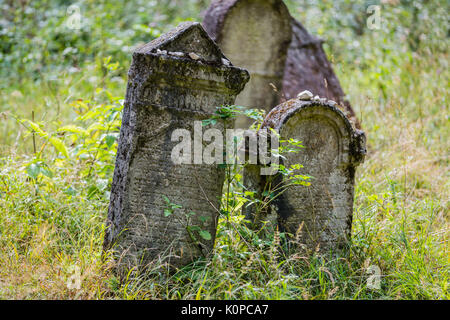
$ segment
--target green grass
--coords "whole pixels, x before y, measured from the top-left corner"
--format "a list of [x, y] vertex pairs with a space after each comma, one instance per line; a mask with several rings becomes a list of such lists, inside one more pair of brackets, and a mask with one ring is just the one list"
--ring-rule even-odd
[[[312, 6], [297, 14], [311, 30], [330, 40], [326, 48], [340, 80], [357, 112], [368, 137], [368, 157], [357, 173], [352, 239], [348, 249], [341, 256], [326, 259], [301, 251], [286, 257], [279, 250], [280, 234], [268, 239], [260, 238], [244, 227], [239, 216], [232, 216], [230, 223], [221, 220], [213, 255], [173, 274], [167, 273], [167, 266], [156, 263], [144, 274], [133, 272], [121, 283], [111, 272], [113, 262], [109, 253], [101, 253], [116, 144], [108, 144], [105, 137], [118, 129], [104, 127], [85, 134], [58, 133], [57, 129], [70, 123], [86, 129], [94, 123], [106, 126], [112, 122], [106, 116], [81, 119], [90, 110], [104, 110], [111, 105], [120, 110], [120, 103], [114, 96], [124, 96], [129, 55], [111, 56], [120, 63], [118, 70], [104, 65], [103, 55], [80, 65], [77, 73], [62, 72], [58, 81], [51, 81], [46, 73], [41, 74], [42, 81], [35, 82], [24, 70], [18, 83], [12, 74], [8, 84], [1, 87], [0, 125], [0, 299], [7, 299], [272, 299], [449, 299], [449, 154], [450, 150], [448, 40], [444, 24], [435, 14], [436, 25], [429, 16], [430, 35], [415, 48], [401, 40], [403, 28], [410, 28], [408, 4], [383, 7], [383, 13], [390, 19], [386, 29], [366, 32], [360, 36], [348, 36], [352, 28], [344, 26], [341, 33], [334, 29], [335, 21], [325, 7], [316, 21], [307, 17]], [[30, 119], [33, 110], [36, 122], [51, 135], [64, 141], [70, 155], [66, 159], [47, 139], [34, 135], [38, 158], [34, 153], [33, 136], [17, 119]], [[368, 288], [368, 270], [372, 265], [381, 269], [381, 289]], [[179, 12], [171, 12], [159, 29], [163, 30], [180, 19]], [[71, 286], [78, 272], [81, 280], [79, 288]], [[97, 91], [97, 87], [106, 88], [112, 95]], [[291, 11], [299, 6], [293, 1], [289, 1]], [[39, 164], [40, 172], [34, 171], [30, 164]], [[86, 103], [88, 109], [80, 111], [81, 103]]]

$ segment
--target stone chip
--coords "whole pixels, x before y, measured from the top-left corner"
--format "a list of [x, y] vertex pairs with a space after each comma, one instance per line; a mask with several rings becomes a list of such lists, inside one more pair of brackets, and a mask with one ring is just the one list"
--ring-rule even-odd
[[189, 57], [194, 60], [200, 60], [201, 57], [195, 53], [194, 52], [190, 52], [192, 53], [189, 53]]
[[185, 53], [181, 52], [168, 52], [168, 54], [176, 57], [184, 57], [185, 55]]
[[310, 91], [306, 90], [298, 94], [297, 98], [303, 101], [308, 101], [312, 100], [313, 96], [313, 95]]

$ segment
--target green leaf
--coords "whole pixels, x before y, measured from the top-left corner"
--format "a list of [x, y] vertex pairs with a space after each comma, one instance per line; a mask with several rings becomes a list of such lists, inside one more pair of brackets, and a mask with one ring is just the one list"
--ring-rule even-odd
[[53, 174], [52, 171], [47, 168], [41, 167], [41, 173], [49, 178], [53, 178]]
[[35, 132], [39, 134], [39, 136], [46, 138], [48, 137], [48, 133], [41, 129], [39, 125], [29, 120], [26, 120], [26, 121]]
[[95, 195], [99, 193], [99, 191], [97, 187], [98, 186], [93, 185], [88, 188], [87, 196], [89, 200], [90, 199], [94, 197]]
[[31, 163], [26, 169], [28, 175], [34, 179], [36, 179], [38, 176], [41, 170], [41, 168], [38, 164], [34, 163]]
[[227, 168], [229, 166], [225, 163], [221, 164], [218, 164], [218, 168], [223, 170]]
[[86, 130], [80, 127], [73, 125], [66, 125], [68, 126], [64, 126], [57, 129], [57, 132], [66, 132], [73, 133], [85, 136], [86, 135], [88, 134]]
[[216, 119], [207, 119], [202, 121], [202, 126], [205, 126], [214, 125], [218, 122], [217, 121]]
[[205, 240], [211, 240], [212, 238], [211, 234], [207, 231], [205, 230], [201, 230], [199, 233], [200, 236]]
[[187, 226], [187, 229], [190, 231], [195, 231], [200, 232], [201, 230], [199, 226]]
[[229, 216], [229, 212], [228, 211], [224, 209], [220, 209], [220, 212], [223, 216], [228, 217]]
[[76, 196], [77, 192], [74, 188], [70, 187], [68, 188], [63, 192], [66, 194], [72, 196]]
[[167, 209], [164, 209], [164, 216], [166, 217], [170, 216], [173, 212]]
[[61, 139], [55, 137], [51, 137], [49, 140], [50, 142], [58, 152], [62, 153], [66, 158], [70, 158], [69, 157], [68, 151], [65, 145]]

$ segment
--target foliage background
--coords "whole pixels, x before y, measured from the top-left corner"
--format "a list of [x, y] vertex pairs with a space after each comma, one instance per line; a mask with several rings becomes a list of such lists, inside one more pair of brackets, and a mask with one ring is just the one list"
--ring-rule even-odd
[[[101, 247], [123, 97], [126, 85], [126, 74], [133, 49], [153, 39], [185, 20], [199, 20], [210, 1], [193, 0], [151, 1], [130, 0], [124, 1], [0, 0], [0, 298], [194, 298], [313, 299], [389, 298], [394, 299], [447, 299], [449, 274], [449, 223], [448, 219], [449, 171], [449, 56], [449, 3], [445, 0], [392, 0], [286, 1], [291, 13], [303, 23], [310, 32], [326, 40], [325, 49], [368, 135], [369, 153], [367, 161], [358, 171], [353, 236], [348, 255], [331, 262], [312, 256], [276, 257], [277, 238], [257, 244], [258, 249], [243, 245], [239, 233], [221, 225], [214, 255], [210, 261], [202, 261], [171, 277], [163, 277], [164, 267], [158, 266], [146, 277], [133, 274], [122, 284], [109, 272], [110, 260], [102, 256]], [[366, 26], [368, 5], [381, 5], [382, 24], [380, 30], [370, 30]], [[367, 270], [373, 264], [383, 271], [381, 290], [371, 290], [367, 285]], [[68, 8], [75, 4], [80, 8], [81, 29], [75, 30], [67, 28]], [[239, 228], [241, 217], [236, 216], [232, 222]]]

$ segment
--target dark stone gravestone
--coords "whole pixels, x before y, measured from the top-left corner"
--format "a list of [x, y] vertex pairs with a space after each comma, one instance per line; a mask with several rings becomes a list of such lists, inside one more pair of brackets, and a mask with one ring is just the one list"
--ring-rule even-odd
[[337, 102], [344, 107], [344, 112], [349, 119], [360, 129], [360, 126], [352, 107], [345, 97], [345, 94], [322, 47], [323, 41], [311, 35], [303, 26], [303, 25], [292, 17], [291, 22], [293, 33], [292, 40], [289, 49], [285, 68], [283, 84], [283, 95], [286, 100], [296, 98], [297, 94], [302, 91], [307, 90], [318, 96], [327, 98]]
[[[290, 100], [274, 108], [265, 119], [262, 129], [272, 128], [278, 132], [281, 140], [294, 139], [302, 142], [303, 147], [299, 153], [286, 153], [286, 160], [281, 160], [283, 165], [289, 168], [292, 165], [299, 164], [305, 166], [300, 172], [311, 176], [310, 186], [296, 185], [288, 187], [284, 193], [279, 193], [271, 209], [257, 216], [251, 211], [246, 212], [247, 218], [259, 226], [265, 221], [276, 219], [280, 231], [299, 236], [297, 240], [311, 250], [316, 249], [319, 245], [321, 253], [331, 250], [335, 252], [347, 241], [351, 233], [354, 195], [355, 168], [363, 161], [366, 152], [365, 145], [365, 136], [363, 132], [354, 128], [349, 120], [333, 101], [313, 99], [304, 97]], [[265, 181], [271, 177], [259, 175], [254, 165], [250, 171], [244, 183], [252, 190], [262, 193], [261, 188], [266, 185]], [[286, 183], [285, 177], [279, 173], [275, 176], [273, 186]]]
[[[224, 180], [224, 172], [215, 164], [204, 164], [201, 158], [201, 145], [193, 145], [194, 154], [191, 158], [191, 145], [178, 157], [173, 153], [181, 138], [192, 139], [198, 129], [202, 130], [200, 121], [211, 117], [218, 106], [234, 104], [235, 96], [241, 92], [249, 78], [248, 71], [232, 66], [199, 23], [184, 23], [172, 31], [136, 50], [133, 55], [133, 60], [128, 74], [129, 78], [108, 216], [108, 227], [105, 238], [105, 248], [113, 248], [119, 257], [118, 265], [121, 271], [134, 266], [143, 267], [155, 260], [166, 262], [173, 267], [182, 267], [197, 258], [210, 252], [214, 244], [218, 215], [211, 203], [218, 209]], [[216, 125], [216, 129], [222, 131], [221, 125]]]
[[[279, 103], [279, 93], [274, 88], [281, 91], [287, 54], [291, 36], [290, 15], [282, 0], [225, 0], [223, 1], [214, 1], [209, 8], [205, 16], [203, 24], [210, 35], [219, 45], [223, 52], [234, 64], [245, 68], [250, 72], [251, 78], [248, 84], [241, 94], [236, 98], [236, 104], [253, 108], [264, 109], [268, 112]], [[245, 121], [238, 120], [237, 127], [245, 127]]]

